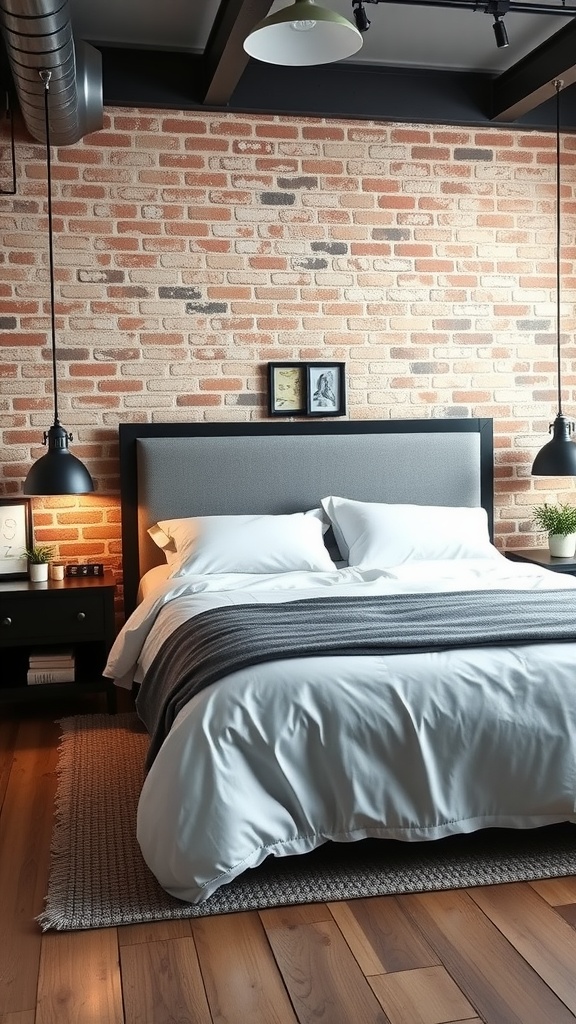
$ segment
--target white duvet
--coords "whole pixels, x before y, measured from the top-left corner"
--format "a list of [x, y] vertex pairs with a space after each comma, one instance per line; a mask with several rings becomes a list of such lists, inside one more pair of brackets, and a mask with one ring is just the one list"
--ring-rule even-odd
[[[220, 886], [268, 857], [305, 853], [328, 840], [347, 842], [369, 837], [428, 840], [490, 826], [526, 828], [576, 819], [576, 644], [557, 643], [382, 656], [311, 657], [270, 662], [236, 672], [198, 694], [179, 714], [145, 780], [138, 808], [138, 839], [146, 862], [166, 890], [185, 901], [202, 902]], [[153, 585], [119, 634], [104, 672], [122, 686], [141, 680], [165, 637], [188, 617], [217, 606], [342, 595], [471, 589], [576, 587], [576, 579], [496, 556], [492, 559], [409, 564], [385, 571], [346, 568], [330, 573], [295, 572], [265, 576], [245, 575], [187, 576]]]

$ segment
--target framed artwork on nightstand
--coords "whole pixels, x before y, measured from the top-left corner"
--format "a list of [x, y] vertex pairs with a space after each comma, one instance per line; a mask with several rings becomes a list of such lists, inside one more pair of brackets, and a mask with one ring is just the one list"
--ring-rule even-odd
[[28, 564], [25, 551], [32, 546], [31, 501], [27, 498], [8, 498], [0, 497], [0, 580], [23, 579], [28, 576]]

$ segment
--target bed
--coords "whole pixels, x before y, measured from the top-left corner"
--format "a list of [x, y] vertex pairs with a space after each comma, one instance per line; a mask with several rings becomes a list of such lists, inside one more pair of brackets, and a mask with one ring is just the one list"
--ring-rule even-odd
[[302, 855], [325, 843], [384, 837], [416, 843], [488, 827], [529, 828], [576, 820], [576, 689], [574, 679], [573, 577], [506, 560], [493, 545], [493, 474], [492, 421], [485, 418], [321, 423], [128, 424], [120, 427], [125, 623], [113, 647], [105, 673], [119, 685], [137, 687], [137, 709], [150, 734], [150, 752], [138, 812], [138, 840], [147, 863], [167, 892], [195, 904], [270, 856]]

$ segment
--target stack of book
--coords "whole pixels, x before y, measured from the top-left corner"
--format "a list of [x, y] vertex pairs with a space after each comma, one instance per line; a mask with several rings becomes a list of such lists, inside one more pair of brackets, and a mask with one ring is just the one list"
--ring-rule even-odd
[[36, 649], [29, 655], [29, 666], [27, 674], [27, 685], [52, 683], [73, 682], [75, 678], [75, 657], [72, 649], [61, 649], [51, 648], [47, 650]]

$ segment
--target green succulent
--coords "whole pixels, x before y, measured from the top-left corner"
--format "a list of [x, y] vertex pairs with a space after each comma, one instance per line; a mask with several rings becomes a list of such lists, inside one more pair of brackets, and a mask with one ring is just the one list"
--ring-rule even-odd
[[553, 535], [560, 535], [565, 536], [571, 534], [576, 533], [576, 506], [562, 503], [555, 505], [546, 502], [533, 508], [533, 520], [541, 530], [545, 531]]
[[34, 545], [24, 551], [29, 562], [35, 564], [41, 564], [49, 562], [53, 555], [55, 550], [53, 545]]

